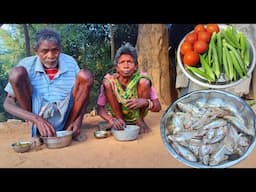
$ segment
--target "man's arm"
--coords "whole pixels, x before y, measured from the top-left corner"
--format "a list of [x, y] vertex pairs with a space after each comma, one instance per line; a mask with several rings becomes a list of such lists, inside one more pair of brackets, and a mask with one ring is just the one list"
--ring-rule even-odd
[[23, 109], [19, 106], [16, 104], [16, 100], [15, 96], [8, 94], [7, 95], [3, 104], [5, 111], [6, 111], [11, 114], [17, 117], [28, 121], [35, 122], [36, 120], [36, 115], [35, 115], [29, 111]]
[[46, 120], [39, 116], [29, 111], [23, 109], [19, 106], [16, 104], [16, 100], [15, 96], [8, 94], [6, 97], [3, 105], [5, 110], [9, 113], [17, 117], [31, 122], [35, 124], [39, 131], [42, 137], [43, 136], [53, 136], [55, 135], [55, 131], [51, 124]]

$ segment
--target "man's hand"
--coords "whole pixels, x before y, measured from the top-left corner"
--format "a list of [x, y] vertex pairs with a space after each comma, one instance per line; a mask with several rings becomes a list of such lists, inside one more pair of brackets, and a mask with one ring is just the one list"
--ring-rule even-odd
[[72, 122], [66, 130], [71, 131], [73, 131], [73, 137], [75, 137], [80, 134], [80, 128], [82, 124], [82, 120], [83, 118], [79, 116], [74, 122]]
[[36, 119], [35, 123], [37, 128], [39, 131], [41, 136], [47, 137], [51, 137], [56, 136], [56, 133], [54, 127], [45, 119], [40, 116], [37, 116]]

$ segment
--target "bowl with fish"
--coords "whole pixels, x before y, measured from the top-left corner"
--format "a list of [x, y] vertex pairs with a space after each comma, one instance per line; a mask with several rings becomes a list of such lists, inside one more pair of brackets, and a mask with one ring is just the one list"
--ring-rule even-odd
[[256, 145], [255, 134], [256, 136], [256, 117], [254, 112], [250, 106], [241, 98], [228, 92], [219, 90], [198, 90], [189, 93], [179, 98], [168, 107], [161, 118], [161, 137], [164, 144], [170, 154], [179, 161], [191, 167], [198, 168], [225, 168], [233, 166], [248, 157]]

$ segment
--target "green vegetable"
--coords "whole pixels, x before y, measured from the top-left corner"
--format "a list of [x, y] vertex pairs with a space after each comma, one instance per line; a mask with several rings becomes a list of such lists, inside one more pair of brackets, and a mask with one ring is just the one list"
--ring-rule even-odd
[[207, 59], [205, 59], [203, 55], [199, 55], [200, 59], [200, 64], [201, 62], [202, 67], [206, 73], [209, 77], [209, 79], [207, 79], [211, 82], [214, 82], [215, 81], [215, 77], [214, 73], [210, 67], [207, 61]]
[[236, 48], [240, 49], [240, 44], [239, 44], [236, 32], [233, 27], [229, 26], [227, 28], [222, 31], [222, 33], [226, 41], [231, 45]]
[[200, 69], [196, 67], [187, 66], [185, 67], [189, 70], [194, 74], [200, 77], [201, 78], [202, 78], [210, 82], [211, 82], [211, 77], [206, 73]]
[[245, 66], [248, 66], [250, 63], [250, 46], [248, 41], [245, 36], [241, 31], [239, 34], [240, 39], [241, 55], [243, 59]]
[[222, 60], [223, 54], [223, 50], [222, 49], [223, 45], [222, 44], [221, 33], [217, 33], [216, 35], [217, 39], [217, 45], [216, 43], [217, 51], [218, 59], [220, 67], [221, 72], [222, 70], [221, 68], [222, 64], [221, 66], [223, 59]]
[[241, 56], [240, 52], [228, 43], [225, 41], [223, 41], [223, 44], [227, 46], [227, 48], [229, 48], [231, 50], [235, 57], [238, 63], [239, 67], [240, 68], [242, 73], [245, 74], [247, 73], [247, 70], [245, 65], [241, 57]]
[[244, 75], [243, 76], [243, 71], [240, 65], [239, 64], [239, 63], [236, 57], [235, 58], [235, 53], [232, 51], [230, 51], [231, 60], [232, 60], [235, 70], [237, 71], [241, 79]]
[[214, 40], [212, 44], [211, 43], [212, 49], [213, 65], [212, 64], [213, 70], [213, 71], [215, 74], [217, 79], [221, 78], [220, 77], [220, 67], [217, 51], [217, 49], [214, 42], [215, 42], [216, 33], [213, 33], [213, 37], [214, 35], [213, 40]]
[[223, 52], [222, 50], [223, 53], [222, 60], [224, 72], [228, 79], [231, 80], [231, 75], [230, 74], [229, 67], [227, 59], [226, 51], [227, 53], [227, 51], [224, 46], [222, 48]]
[[225, 45], [224, 47], [224, 51], [226, 56], [228, 68], [228, 76], [229, 80], [231, 80], [232, 82], [233, 79], [236, 80], [236, 75], [234, 69], [232, 60], [229, 52], [227, 48], [226, 47]]

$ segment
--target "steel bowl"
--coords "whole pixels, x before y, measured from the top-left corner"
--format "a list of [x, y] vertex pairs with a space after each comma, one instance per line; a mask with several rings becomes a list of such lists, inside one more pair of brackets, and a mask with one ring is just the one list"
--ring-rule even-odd
[[95, 138], [99, 139], [106, 138], [109, 136], [110, 136], [111, 132], [110, 131], [102, 130], [98, 130], [94, 132], [94, 134]]
[[30, 141], [21, 141], [11, 144], [11, 146], [13, 149], [15, 151], [19, 153], [23, 153], [28, 151], [30, 150], [32, 146], [32, 142]]
[[72, 137], [73, 131], [57, 131], [56, 133], [56, 137], [41, 137], [43, 140], [44, 144], [46, 144], [47, 148], [52, 148], [50, 149], [57, 148], [61, 148], [66, 147], [70, 145], [72, 141]]
[[116, 140], [121, 141], [127, 141], [136, 140], [139, 134], [140, 127], [136, 125], [125, 125], [127, 126], [123, 129], [125, 130], [117, 130], [112, 128], [111, 130], [112, 134]]
[[[255, 48], [251, 39], [247, 38], [248, 41], [250, 45], [250, 51], [251, 59], [250, 63], [248, 67], [247, 76], [246, 74], [243, 78], [239, 78], [236, 80], [230, 81], [226, 79], [224, 74], [222, 73], [221, 72], [221, 76], [217, 82], [214, 82], [210, 83], [204, 79], [194, 74], [184, 67], [184, 64], [183, 64], [180, 52], [181, 45], [184, 41], [186, 37], [186, 35], [181, 41], [178, 47], [177, 52], [177, 61], [178, 65], [183, 73], [192, 81], [197, 84], [203, 87], [208, 88], [219, 89], [223, 89], [235, 86], [236, 85], [237, 85], [249, 77], [253, 71], [256, 63], [256, 53]], [[223, 24], [219, 24], [220, 30], [221, 30], [227, 27], [228, 25]]]
[[[194, 91], [186, 95], [181, 97], [171, 104], [166, 110], [162, 116], [160, 125], [161, 133], [161, 137], [164, 144], [170, 154], [175, 158], [181, 162], [191, 167], [198, 168], [223, 168], [230, 167], [240, 162], [246, 158], [253, 150], [256, 144], [255, 136], [256, 134], [255, 129], [256, 131], [256, 117], [254, 112], [252, 109], [244, 100], [237, 96], [227, 92], [218, 90], [197, 90], [199, 91]], [[201, 103], [220, 106], [221, 107], [225, 107], [231, 110], [233, 114], [237, 114], [242, 118], [245, 123], [245, 126], [252, 129], [254, 136], [250, 136], [251, 140], [249, 147], [246, 150], [240, 157], [235, 158], [232, 160], [226, 161], [217, 165], [206, 165], [200, 162], [193, 162], [186, 159], [177, 152], [170, 141], [167, 137], [170, 133], [170, 127], [172, 127], [172, 124], [170, 120], [171, 114], [180, 110], [177, 105], [180, 101], [185, 104], [192, 104]]]

